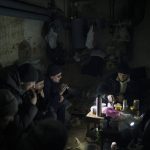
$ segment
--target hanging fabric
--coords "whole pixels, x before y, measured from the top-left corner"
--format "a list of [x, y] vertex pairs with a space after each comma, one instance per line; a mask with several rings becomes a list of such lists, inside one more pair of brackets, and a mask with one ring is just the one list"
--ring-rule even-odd
[[93, 44], [94, 40], [94, 36], [93, 25], [91, 25], [89, 30], [87, 34], [86, 44], [85, 42], [85, 44], [88, 49], [90, 49], [94, 48]]

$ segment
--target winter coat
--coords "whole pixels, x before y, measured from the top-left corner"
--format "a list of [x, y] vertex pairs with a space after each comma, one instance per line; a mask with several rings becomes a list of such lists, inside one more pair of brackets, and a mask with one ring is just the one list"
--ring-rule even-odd
[[0, 88], [3, 89], [5, 88], [6, 89], [10, 90], [14, 95], [17, 98], [19, 106], [18, 112], [15, 117], [15, 122], [17, 127], [20, 128], [24, 129], [28, 127], [32, 122], [37, 112], [38, 111], [36, 106], [31, 104], [32, 103], [25, 103], [23, 97], [23, 91], [21, 90], [20, 79], [19, 73], [17, 69], [17, 66], [8, 66], [10, 67], [2, 68], [0, 71]]

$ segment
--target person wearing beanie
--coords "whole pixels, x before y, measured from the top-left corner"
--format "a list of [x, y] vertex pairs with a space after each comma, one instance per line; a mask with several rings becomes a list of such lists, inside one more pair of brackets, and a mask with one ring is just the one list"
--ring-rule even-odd
[[37, 81], [38, 79], [38, 72], [30, 63], [26, 63], [24, 64], [23, 64], [20, 66], [18, 68], [19, 73], [21, 82], [27, 83], [25, 82], [28, 82]]
[[49, 113], [48, 114], [54, 119], [56, 119], [62, 122], [63, 123], [65, 123], [65, 108], [63, 92], [64, 92], [66, 90], [67, 86], [65, 86], [63, 91], [62, 90], [60, 87], [61, 86], [60, 81], [62, 77], [62, 71], [60, 67], [56, 65], [50, 65], [47, 70], [47, 74], [45, 79], [44, 82], [44, 92], [45, 100], [47, 104], [47, 108]]
[[126, 63], [120, 64], [119, 63], [117, 71], [109, 76], [105, 79], [104, 79], [102, 84], [99, 87], [98, 93], [101, 94], [101, 91], [103, 91], [102, 95], [103, 94], [107, 95], [105, 96], [107, 100], [106, 100], [107, 102], [116, 103], [120, 103], [122, 104], [124, 99], [126, 99], [129, 106], [131, 106], [135, 98], [136, 99], [140, 99], [140, 97], [141, 97], [139, 93], [138, 83], [133, 80], [135, 79], [131, 79], [130, 76], [130, 70], [129, 66]]
[[[18, 65], [14, 65], [3, 68], [0, 71], [0, 89], [8, 89], [16, 98], [19, 106], [18, 107], [18, 111], [16, 115], [15, 116], [14, 121], [16, 122], [16, 126], [19, 128], [25, 129], [26, 128], [31, 124], [38, 110], [36, 106], [37, 101], [37, 97], [35, 91], [34, 93], [35, 83], [37, 81], [38, 75], [37, 71], [30, 63], [26, 63], [19, 66]], [[24, 96], [27, 91], [30, 91], [28, 90], [32, 90], [32, 97], [29, 98], [31, 99], [25, 99]]]
[[47, 71], [47, 75], [50, 76], [54, 76], [58, 74], [62, 73], [62, 70], [60, 66], [56, 65], [49, 65]]
[[35, 84], [38, 79], [38, 72], [31, 64], [27, 63], [25, 63], [18, 67], [18, 70], [20, 78], [21, 85], [23, 90], [27, 91], [28, 90], [35, 87]]
[[63, 124], [56, 120], [46, 119], [38, 122], [38, 123], [34, 125], [26, 135], [27, 136], [22, 137], [18, 145], [17, 150], [44, 150], [48, 149], [55, 150], [64, 150], [68, 137], [66, 129]]

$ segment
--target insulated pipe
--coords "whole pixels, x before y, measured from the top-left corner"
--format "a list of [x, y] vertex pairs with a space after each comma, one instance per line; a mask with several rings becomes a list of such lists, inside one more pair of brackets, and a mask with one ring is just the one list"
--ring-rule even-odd
[[41, 20], [45, 21], [49, 19], [49, 16], [42, 15], [29, 12], [28, 12], [17, 10], [12, 9], [8, 8], [1, 8], [0, 6], [0, 15], [11, 16], [19, 17], [23, 18], [21, 17], [25, 18], [39, 20]]
[[30, 12], [42, 14], [47, 15], [48, 14], [48, 10], [49, 9], [45, 8], [31, 4], [29, 4], [22, 2], [15, 1], [5, 0], [0, 0], [0, 7], [8, 8], [13, 9], [17, 9], [18, 10]]
[[23, 2], [14, 1], [6, 0], [0, 0], [0, 15], [14, 16], [19, 17], [27, 18], [32, 19], [44, 20], [45, 21], [47, 20], [55, 14], [63, 14], [63, 11], [59, 10], [61, 9], [55, 8], [46, 8], [38, 6], [32, 4], [28, 4]]

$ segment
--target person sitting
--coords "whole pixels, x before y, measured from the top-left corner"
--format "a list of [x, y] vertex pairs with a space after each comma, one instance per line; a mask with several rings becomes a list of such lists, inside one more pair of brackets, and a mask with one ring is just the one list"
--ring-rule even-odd
[[127, 99], [127, 102], [129, 106], [131, 106], [133, 102], [134, 99], [140, 99], [141, 96], [140, 95], [138, 83], [132, 78], [130, 76], [130, 69], [128, 65], [126, 64], [122, 64], [120, 65], [119, 66], [117, 72], [111, 75], [105, 79], [98, 89], [98, 93], [102, 94], [100, 95], [106, 95], [102, 97], [104, 97], [105, 101], [109, 102], [122, 103], [124, 99]]
[[27, 91], [34, 88], [35, 86], [35, 81], [37, 80], [38, 76], [37, 70], [30, 64], [28, 63], [26, 63], [19, 66], [14, 65], [3, 68], [0, 71], [0, 89], [7, 89], [16, 97], [18, 104], [18, 111], [14, 118], [17, 128], [24, 129], [26, 129], [32, 122], [38, 110], [36, 106], [37, 100], [37, 96], [33, 89], [32, 92], [32, 96], [31, 98], [27, 100], [24, 96], [26, 92]]
[[45, 77], [44, 84], [44, 92], [45, 100], [47, 104], [48, 112], [49, 110], [49, 115], [55, 119], [56, 119], [62, 122], [63, 123], [65, 123], [65, 107], [66, 107], [64, 102], [64, 98], [63, 94], [68, 87], [65, 83], [63, 86], [61, 86], [60, 81], [62, 77], [62, 71], [60, 67], [56, 65], [52, 65], [48, 67], [47, 72], [46, 79]]

